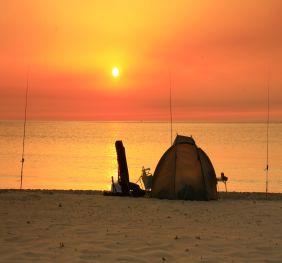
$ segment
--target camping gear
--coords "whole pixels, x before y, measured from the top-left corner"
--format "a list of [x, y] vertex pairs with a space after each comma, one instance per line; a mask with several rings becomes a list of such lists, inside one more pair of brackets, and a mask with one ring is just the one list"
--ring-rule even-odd
[[158, 163], [153, 176], [151, 196], [158, 198], [174, 199], [195, 200], [216, 200], [218, 199], [216, 174], [212, 164], [206, 153], [200, 148], [198, 148], [193, 138], [185, 136], [177, 135], [173, 144], [163, 155]]
[[227, 185], [228, 177], [223, 174], [225, 173], [221, 172], [221, 174], [220, 178], [217, 178], [218, 183], [219, 182], [223, 182], [225, 186], [225, 190], [227, 193]]
[[140, 177], [139, 178], [136, 183], [141, 182], [142, 182], [145, 190], [149, 192], [150, 190], [151, 192], [152, 184], [153, 176], [150, 171], [150, 168], [144, 168], [144, 165], [142, 168], [142, 172]]
[[112, 181], [111, 188], [111, 192], [116, 193], [122, 193], [122, 190], [120, 184], [118, 182], [114, 182], [114, 180], [113, 176], [111, 177]]
[[139, 185], [131, 182], [129, 180], [129, 175], [126, 157], [125, 150], [122, 141], [116, 141], [115, 144], [117, 154], [118, 170], [118, 181], [119, 182], [115, 183], [112, 176], [112, 185], [111, 187], [112, 191], [106, 191], [105, 190], [104, 195], [120, 196], [131, 196], [138, 197], [143, 196], [145, 195], [145, 191], [141, 189]]
[[126, 158], [125, 149], [123, 145], [122, 141], [116, 141], [115, 144], [117, 154], [118, 170], [118, 183], [120, 184], [122, 192], [125, 195], [129, 195], [129, 190], [130, 192], [129, 185], [129, 176], [127, 162]]

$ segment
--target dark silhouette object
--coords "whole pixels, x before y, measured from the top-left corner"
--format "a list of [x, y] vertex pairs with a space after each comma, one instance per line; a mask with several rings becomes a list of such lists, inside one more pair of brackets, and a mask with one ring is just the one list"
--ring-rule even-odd
[[116, 141], [115, 144], [117, 154], [118, 170], [118, 184], [121, 188], [121, 192], [116, 191], [116, 186], [112, 177], [112, 187], [113, 191], [109, 192], [104, 192], [105, 195], [122, 196], [129, 196], [138, 197], [143, 196], [145, 195], [145, 191], [140, 188], [138, 184], [133, 183], [129, 181], [129, 175], [126, 157], [125, 150], [122, 141]]
[[153, 176], [151, 196], [157, 198], [191, 200], [216, 200], [218, 199], [216, 175], [212, 164], [206, 153], [200, 148], [196, 144], [193, 138], [179, 135], [177, 135], [173, 144], [162, 156], [157, 166]]
[[120, 184], [122, 192], [125, 195], [129, 195], [130, 190], [129, 183], [129, 176], [127, 162], [126, 158], [125, 149], [123, 145], [122, 141], [116, 141], [115, 144], [116, 151], [117, 155], [118, 169], [118, 183]]
[[225, 176], [223, 172], [221, 172], [221, 174], [220, 178], [217, 178], [218, 183], [219, 182], [223, 182], [224, 183], [226, 192], [227, 192], [227, 185], [228, 177]]
[[153, 176], [150, 171], [150, 168], [145, 168], [143, 165], [142, 169], [142, 173], [137, 182], [138, 184], [138, 182], [142, 182], [145, 190], [148, 192], [150, 192], [152, 187], [152, 184]]

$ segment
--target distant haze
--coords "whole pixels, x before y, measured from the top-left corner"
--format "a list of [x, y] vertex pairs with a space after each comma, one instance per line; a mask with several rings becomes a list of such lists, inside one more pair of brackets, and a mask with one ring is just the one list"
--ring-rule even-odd
[[[270, 83], [270, 98], [271, 120], [282, 122], [282, 1], [278, 0], [220, 0], [206, 1], [202, 0], [164, 1], [115, 1], [43, 0], [1, 1], [0, 33], [0, 119], [22, 119], [28, 68], [30, 85], [28, 118], [46, 120], [169, 120], [169, 91], [170, 75], [172, 80], [172, 96], [173, 116], [174, 120], [207, 121], [263, 121], [266, 117], [267, 95], [267, 80], [269, 75]], [[112, 67], [118, 67], [120, 74], [118, 78], [112, 78]]]

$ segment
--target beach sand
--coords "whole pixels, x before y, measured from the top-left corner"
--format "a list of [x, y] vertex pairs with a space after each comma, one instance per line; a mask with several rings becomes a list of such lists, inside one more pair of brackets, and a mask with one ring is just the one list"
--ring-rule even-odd
[[107, 197], [98, 192], [90, 191], [32, 191], [0, 190], [0, 262], [201, 262], [248, 262], [282, 262], [282, 194], [269, 194], [269, 200], [264, 200], [264, 194], [222, 193], [220, 201], [200, 202], [194, 201], [162, 200], [147, 198]]

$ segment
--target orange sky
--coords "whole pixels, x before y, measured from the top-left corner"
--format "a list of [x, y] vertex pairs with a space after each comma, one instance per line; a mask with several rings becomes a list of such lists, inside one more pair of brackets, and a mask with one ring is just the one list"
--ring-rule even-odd
[[[23, 113], [27, 68], [30, 67], [30, 85], [28, 119], [60, 120], [169, 120], [169, 78], [171, 72], [173, 83], [172, 97], [174, 119], [196, 121], [260, 121], [265, 119], [267, 75], [270, 67], [270, 92], [271, 120], [282, 121], [282, 0], [230, 0], [136, 1], [52, 0], [44, 1], [30, 0], [20, 1], [1, 1], [0, 32], [0, 119], [23, 119]], [[117, 79], [112, 78], [111, 71], [114, 66], [118, 66], [122, 75]]]

